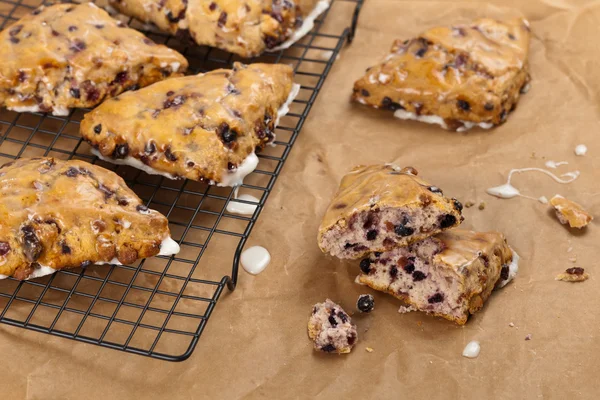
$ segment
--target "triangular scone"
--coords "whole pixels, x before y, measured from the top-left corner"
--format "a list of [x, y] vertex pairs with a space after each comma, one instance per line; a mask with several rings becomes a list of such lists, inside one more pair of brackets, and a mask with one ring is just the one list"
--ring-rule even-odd
[[179, 76], [188, 66], [186, 59], [179, 53], [164, 46], [156, 44], [142, 34], [111, 18], [107, 13], [91, 3], [77, 4], [60, 4], [36, 9], [0, 33], [0, 52], [2, 59], [0, 66], [0, 104], [11, 110], [21, 112], [51, 112], [55, 115], [67, 115], [70, 108], [81, 107], [93, 107], [107, 97], [115, 96], [127, 89], [146, 86], [170, 76]]
[[396, 247], [408, 245], [439, 233], [443, 230], [459, 225], [463, 219], [461, 214], [462, 206], [457, 200], [444, 197], [442, 191], [417, 177], [417, 171], [411, 167], [401, 168], [387, 163], [386, 165], [362, 166], [356, 167], [342, 179], [339, 189], [328, 208], [319, 229], [318, 242], [322, 251], [337, 257], [347, 259], [359, 258], [370, 252], [378, 252], [390, 250]]
[[179, 246], [171, 239], [167, 219], [156, 211], [148, 209], [118, 175], [103, 168], [78, 160], [64, 161], [47, 158], [20, 159], [0, 167], [0, 278], [12, 277], [22, 280], [49, 274], [62, 269], [84, 267], [97, 263], [130, 264], [138, 259], [158, 255], [171, 255], [179, 252]]
[[529, 23], [522, 18], [503, 23], [492, 19], [484, 18], [465, 25], [432, 28], [414, 39], [394, 42], [390, 53], [381, 64], [368, 69], [366, 75], [355, 83], [352, 100], [373, 107], [395, 111], [395, 116], [402, 119], [411, 119], [440, 125], [446, 129], [464, 131], [476, 125], [486, 129], [504, 122], [511, 111], [516, 107], [520, 94], [527, 91], [530, 78], [527, 60], [530, 34]]
[[86, 115], [81, 124], [81, 135], [94, 147], [94, 154], [105, 160], [121, 164], [128, 164], [153, 174], [161, 174], [172, 179], [185, 178], [225, 186], [241, 184], [243, 177], [254, 170], [258, 162], [254, 149], [260, 149], [274, 138], [273, 132], [280, 112], [287, 112], [287, 105], [297, 93], [298, 86], [293, 84], [293, 71], [290, 66], [278, 64], [252, 64], [248, 66], [236, 63], [231, 71], [222, 69], [199, 75], [170, 79], [134, 92], [129, 92], [108, 101]]
[[111, 4], [124, 14], [135, 17], [141, 21], [153, 23], [163, 30], [174, 34], [181, 30], [189, 30], [190, 35], [198, 44], [216, 47], [246, 57], [256, 56], [265, 51], [288, 47], [312, 29], [315, 19], [330, 6], [330, 0], [122, 0], [111, 0]]
[[459, 324], [465, 324], [469, 316], [481, 309], [495, 287], [502, 287], [516, 275], [518, 257], [511, 250], [502, 234], [497, 232], [479, 233], [457, 229], [453, 229], [404, 248], [397, 248], [387, 252], [373, 254], [362, 260], [360, 265], [362, 273], [359, 277], [359, 282], [378, 290], [390, 293], [416, 309], [454, 321]]

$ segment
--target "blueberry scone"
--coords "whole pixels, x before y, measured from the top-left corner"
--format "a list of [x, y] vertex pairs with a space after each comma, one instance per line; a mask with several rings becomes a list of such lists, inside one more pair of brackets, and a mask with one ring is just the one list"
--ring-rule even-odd
[[555, 195], [550, 201], [550, 203], [555, 210], [558, 220], [563, 224], [567, 224], [572, 228], [576, 228], [581, 229], [587, 226], [594, 218], [580, 205], [559, 195]]
[[77, 4], [60, 4], [36, 9], [0, 33], [0, 53], [3, 57], [0, 66], [0, 105], [17, 112], [51, 112], [55, 115], [67, 115], [70, 108], [81, 107], [94, 107], [107, 97], [115, 96], [128, 89], [146, 86], [184, 71], [189, 64], [182, 55], [162, 45], [157, 45], [142, 34], [112, 19], [107, 13], [91, 3]]
[[337, 353], [341, 354], [350, 352], [356, 343], [358, 336], [356, 327], [352, 322], [348, 314], [338, 305], [329, 299], [324, 302], [314, 305], [312, 313], [308, 323], [308, 333], [309, 337], [314, 343], [315, 350], [331, 353]]
[[390, 53], [383, 62], [367, 70], [366, 75], [355, 83], [352, 100], [373, 107], [394, 111], [396, 117], [437, 124], [446, 129], [462, 131], [478, 126], [486, 129], [504, 122], [511, 111], [516, 107], [520, 94], [528, 90], [530, 78], [527, 59], [530, 33], [529, 23], [523, 19], [501, 22], [486, 17], [464, 25], [433, 28], [410, 40], [399, 40], [394, 43]]
[[57, 270], [107, 263], [116, 264], [132, 264], [138, 259], [158, 255], [171, 255], [179, 252], [179, 246], [171, 239], [167, 219], [156, 211], [147, 208], [115, 173], [82, 161], [63, 161], [50, 158], [20, 159], [0, 167], [0, 278], [13, 277], [20, 280], [33, 278], [53, 273]]
[[370, 252], [381, 252], [408, 245], [434, 235], [444, 230], [459, 225], [463, 219], [461, 214], [462, 206], [457, 200], [444, 197], [441, 189], [426, 182], [417, 177], [417, 171], [411, 167], [401, 168], [387, 163], [386, 165], [362, 166], [356, 167], [342, 179], [339, 189], [329, 206], [319, 229], [318, 242], [322, 251], [343, 259], [357, 259]]
[[104, 103], [86, 115], [81, 124], [81, 134], [93, 147], [95, 154], [102, 159], [119, 164], [128, 164], [152, 174], [160, 174], [172, 179], [186, 178], [224, 186], [234, 186], [240, 184], [244, 176], [253, 171], [259, 162], [254, 150], [259, 150], [274, 139], [274, 129], [280, 116], [288, 111], [288, 106], [298, 92], [299, 86], [293, 83], [293, 69], [287, 65], [259, 64], [244, 65], [236, 63], [232, 70], [219, 69], [203, 74], [170, 79], [137, 91], [125, 93]]
[[111, 4], [124, 14], [135, 17], [144, 22], [153, 23], [162, 30], [175, 34], [180, 31], [189, 31], [190, 36], [200, 45], [206, 45], [218, 48], [246, 57], [257, 56], [266, 50], [274, 50], [288, 47], [312, 29], [315, 19], [329, 7], [330, 0], [111, 0]]
[[453, 229], [406, 247], [396, 248], [391, 251], [372, 254], [360, 262], [359, 282], [367, 285], [374, 289], [390, 293], [418, 310], [454, 321], [459, 324], [465, 324], [469, 316], [481, 309], [495, 287], [501, 287], [516, 274], [517, 260], [502, 234], [497, 232], [479, 233], [457, 229]]

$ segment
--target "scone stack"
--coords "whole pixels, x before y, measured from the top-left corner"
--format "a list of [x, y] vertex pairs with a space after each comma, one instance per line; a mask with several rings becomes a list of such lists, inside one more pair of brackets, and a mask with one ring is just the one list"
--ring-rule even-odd
[[440, 189], [417, 177], [417, 172], [413, 167], [401, 168], [388, 164], [355, 168], [343, 178], [339, 190], [329, 206], [319, 230], [318, 242], [322, 251], [344, 259], [361, 259], [359, 282], [403, 300], [409, 307], [454, 321], [459, 324], [465, 324], [469, 316], [480, 309], [495, 287], [505, 285], [516, 274], [516, 255], [513, 263], [513, 253], [502, 234], [497, 232], [480, 233], [455, 229], [463, 220], [461, 203], [455, 199], [445, 197]]

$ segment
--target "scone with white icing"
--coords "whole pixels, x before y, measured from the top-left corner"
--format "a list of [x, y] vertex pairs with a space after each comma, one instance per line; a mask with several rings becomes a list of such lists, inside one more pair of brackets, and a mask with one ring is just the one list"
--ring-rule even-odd
[[374, 289], [389, 293], [418, 310], [453, 321], [461, 325], [465, 324], [469, 316], [481, 309], [495, 287], [502, 287], [517, 274], [517, 260], [502, 234], [497, 232], [480, 233], [457, 229], [453, 229], [405, 247], [399, 247], [387, 252], [372, 254], [360, 262], [359, 282], [367, 285]]
[[120, 164], [128, 164], [153, 174], [160, 174], [172, 179], [185, 178], [225, 186], [232, 186], [240, 184], [244, 176], [253, 171], [259, 161], [254, 152], [274, 140], [274, 130], [280, 116], [287, 112], [289, 104], [297, 93], [300, 86], [293, 84], [293, 71], [290, 66], [279, 64], [256, 64], [246, 65], [235, 63], [232, 70], [221, 69], [202, 74], [166, 80], [137, 91], [125, 93], [107, 101], [86, 115], [81, 124], [81, 135], [94, 147], [94, 154], [105, 160]]
[[148, 209], [118, 175], [103, 168], [79, 160], [65, 161], [46, 158], [16, 160], [0, 167], [0, 278], [13, 277], [20, 280], [29, 279], [49, 274], [59, 270], [106, 263], [119, 264], [133, 264], [137, 259], [159, 255], [171, 255], [179, 252], [179, 246], [171, 239], [167, 218], [156, 211]]
[[162, 30], [174, 34], [187, 30], [197, 44], [219, 48], [247, 58], [257, 56], [266, 51], [288, 46], [299, 39], [312, 29], [315, 19], [330, 6], [330, 0], [110, 0], [111, 4], [121, 12], [147, 23], [153, 23]]
[[458, 225], [462, 222], [462, 204], [455, 199], [445, 197], [440, 189], [417, 177], [417, 171], [411, 167], [401, 168], [388, 164], [383, 165], [359, 166], [343, 177], [338, 191], [332, 200], [324, 216], [319, 229], [318, 244], [322, 251], [343, 259], [357, 259], [371, 252], [382, 252], [414, 243]]
[[322, 351], [328, 353], [336, 353], [340, 354], [349, 353], [356, 343], [358, 336], [356, 326], [352, 322], [350, 316], [338, 305], [329, 299], [322, 303], [319, 303], [313, 306], [313, 310], [308, 323], [308, 333], [309, 337], [314, 343], [315, 350]]
[[146, 86], [171, 76], [177, 76], [187, 68], [188, 63], [181, 54], [165, 46], [156, 44], [142, 34], [111, 18], [107, 13], [91, 3], [77, 4], [60, 4], [39, 8], [26, 15], [9, 27], [0, 32], [0, 52], [2, 59], [0, 66], [0, 105], [17, 112], [50, 112], [56, 115], [67, 115], [70, 108], [83, 107], [94, 107], [108, 97], [115, 96], [128, 89]]
[[555, 210], [558, 220], [563, 224], [567, 224], [572, 228], [576, 228], [581, 229], [587, 226], [593, 219], [592, 215], [587, 212], [582, 206], [575, 202], [565, 198], [559, 195], [555, 195], [550, 201], [550, 203]]
[[528, 61], [530, 30], [528, 21], [520, 19], [503, 22], [484, 17], [467, 24], [432, 28], [409, 40], [398, 40], [393, 44], [390, 54], [379, 64], [368, 69], [366, 75], [355, 83], [352, 97], [354, 101], [376, 108], [394, 111], [396, 117], [437, 124], [448, 130], [464, 131], [476, 126], [486, 129], [505, 122], [509, 114], [516, 106], [521, 93], [527, 92], [530, 79]]

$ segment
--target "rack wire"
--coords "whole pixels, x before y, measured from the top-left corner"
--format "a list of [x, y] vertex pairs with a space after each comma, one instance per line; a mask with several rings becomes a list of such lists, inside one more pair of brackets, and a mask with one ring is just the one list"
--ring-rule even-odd
[[[303, 39], [287, 50], [269, 54], [250, 60], [241, 60], [237, 56], [214, 49], [192, 45], [184, 39], [162, 34], [143, 24], [119, 15], [114, 16], [142, 31], [158, 43], [163, 43], [183, 53], [189, 60], [192, 74], [231, 66], [235, 61], [285, 63], [293, 65], [301, 90], [288, 115], [282, 119], [276, 131], [277, 141], [259, 155], [259, 166], [238, 190], [260, 198], [259, 203], [240, 201], [257, 207], [252, 217], [227, 212], [228, 203], [235, 200], [233, 189], [210, 186], [190, 181], [173, 181], [160, 177], [147, 175], [130, 167], [107, 164], [92, 156], [89, 147], [79, 134], [79, 124], [86, 110], [73, 110], [67, 118], [38, 113], [16, 113], [0, 108], [0, 165], [20, 157], [49, 156], [62, 159], [79, 159], [101, 165], [118, 173], [145, 203], [168, 217], [172, 235], [180, 244], [182, 250], [177, 256], [157, 257], [140, 261], [134, 265], [91, 266], [86, 268], [60, 271], [50, 276], [28, 281], [18, 281], [10, 278], [0, 281], [0, 319], [1, 323], [127, 352], [169, 361], [183, 361], [191, 355], [225, 287], [234, 290], [238, 280], [240, 255], [323, 84], [344, 43], [352, 40], [363, 0], [332, 0], [332, 6], [315, 23], [314, 29]], [[0, 30], [5, 28], [41, 4], [40, 0], [0, 0]], [[341, 12], [341, 7], [351, 7], [349, 15], [353, 14], [350, 27], [331, 33], [325, 32], [324, 24], [329, 14]]]

